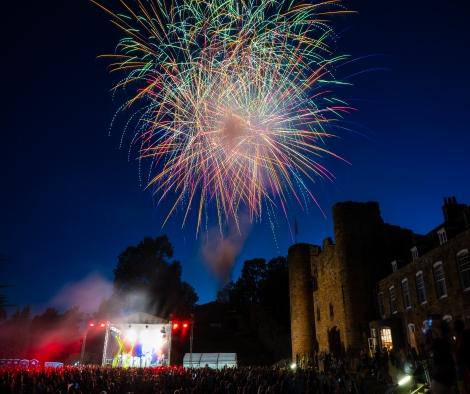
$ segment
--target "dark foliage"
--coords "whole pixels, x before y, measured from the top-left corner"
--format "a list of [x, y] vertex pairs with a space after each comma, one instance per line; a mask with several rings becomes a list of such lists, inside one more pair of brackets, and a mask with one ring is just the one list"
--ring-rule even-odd
[[146, 238], [137, 245], [128, 247], [118, 258], [118, 263], [114, 271], [114, 282], [117, 298], [121, 300], [126, 299], [128, 308], [134, 311], [151, 313], [166, 318], [171, 314], [186, 315], [192, 311], [198, 298], [192, 286], [181, 280], [182, 267], [178, 261], [170, 261], [173, 255], [173, 248], [167, 236], [163, 235], [153, 238]]
[[287, 261], [285, 257], [278, 257], [271, 259], [267, 264], [265, 259], [258, 258], [245, 261], [240, 277], [236, 282], [229, 282], [218, 294], [217, 299], [219, 302], [228, 303], [242, 309], [250, 305], [259, 305], [279, 324], [286, 328], [290, 326], [289, 313], [289, 290]]
[[7, 319], [0, 324], [0, 358], [24, 358], [29, 359], [34, 358], [44, 361], [69, 361], [77, 359], [80, 350], [81, 340], [81, 335], [79, 329], [83, 317], [77, 308], [72, 308], [64, 313], [60, 313], [56, 310], [52, 308], [48, 308], [45, 312], [32, 318], [29, 306], [18, 310]]

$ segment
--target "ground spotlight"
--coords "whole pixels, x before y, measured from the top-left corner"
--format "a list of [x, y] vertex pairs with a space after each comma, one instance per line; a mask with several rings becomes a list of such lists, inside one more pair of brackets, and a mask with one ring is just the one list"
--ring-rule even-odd
[[411, 381], [411, 377], [410, 375], [406, 375], [404, 376], [398, 380], [398, 384], [399, 386], [403, 386], [407, 384]]
[[294, 370], [297, 368], [297, 364], [295, 363], [291, 363], [290, 366], [291, 369]]

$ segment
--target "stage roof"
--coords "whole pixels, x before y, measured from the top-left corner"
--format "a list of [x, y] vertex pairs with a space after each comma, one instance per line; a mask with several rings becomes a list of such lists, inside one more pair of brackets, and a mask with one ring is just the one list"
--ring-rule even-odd
[[160, 317], [155, 316], [150, 314], [141, 312], [137, 312], [120, 318], [112, 321], [112, 323], [122, 323], [145, 324], [165, 324], [169, 323], [169, 321]]

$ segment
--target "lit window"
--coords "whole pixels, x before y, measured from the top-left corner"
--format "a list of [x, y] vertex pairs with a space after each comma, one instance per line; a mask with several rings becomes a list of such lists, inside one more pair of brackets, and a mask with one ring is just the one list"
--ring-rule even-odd
[[416, 273], [416, 283], [417, 297], [419, 304], [423, 304], [427, 302], [426, 293], [425, 283], [424, 280], [423, 273], [424, 272], [420, 271]]
[[415, 245], [414, 247], [410, 249], [412, 255], [412, 259], [415, 260], [419, 257], [418, 250], [418, 249]]
[[391, 313], [397, 313], [397, 307], [395, 287], [393, 286], [392, 285], [389, 289], [389, 293], [390, 299], [389, 297], [390, 305], [390, 309]]
[[464, 291], [470, 290], [470, 257], [468, 249], [464, 249], [457, 253], [457, 262], [461, 283], [462, 287]]
[[392, 264], [392, 272], [396, 272], [397, 270], [397, 261], [395, 260], [396, 261], [392, 261], [391, 266]]
[[388, 348], [386, 349], [389, 350], [389, 351], [393, 349], [393, 344], [391, 330], [390, 328], [382, 328], [380, 331], [380, 338], [382, 347]]
[[447, 292], [445, 276], [444, 270], [442, 262], [438, 262], [433, 265], [433, 268], [436, 290], [438, 298], [442, 298], [447, 296]]
[[383, 294], [381, 291], [378, 295], [378, 303], [379, 313], [381, 317], [383, 317], [385, 316], [384, 303]]
[[406, 310], [411, 308], [411, 299], [409, 286], [408, 279], [404, 278], [401, 283], [402, 291], [403, 304]]
[[447, 243], [447, 237], [445, 228], [441, 228], [441, 229], [437, 231], [438, 236], [439, 240], [439, 244], [442, 245], [446, 243]]

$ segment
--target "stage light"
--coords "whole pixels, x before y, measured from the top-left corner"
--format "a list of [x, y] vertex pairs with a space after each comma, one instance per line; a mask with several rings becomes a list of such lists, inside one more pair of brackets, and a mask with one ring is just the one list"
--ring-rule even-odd
[[183, 328], [188, 328], [189, 324], [186, 322], [183, 323]]
[[175, 322], [173, 324], [173, 330], [177, 330], [179, 327], [179, 323]]
[[297, 368], [297, 364], [295, 363], [291, 363], [290, 366], [291, 369], [294, 370]]
[[91, 322], [89, 324], [90, 327], [94, 327], [95, 325], [95, 323]]
[[134, 330], [129, 330], [127, 333], [127, 340], [132, 344], [134, 344], [136, 342], [137, 338], [137, 332]]
[[100, 327], [104, 328], [105, 327], [105, 323], [101, 323], [100, 326]]
[[411, 381], [411, 377], [410, 375], [406, 375], [402, 377], [402, 378], [398, 380], [398, 384], [399, 386], [403, 386], [410, 382]]

